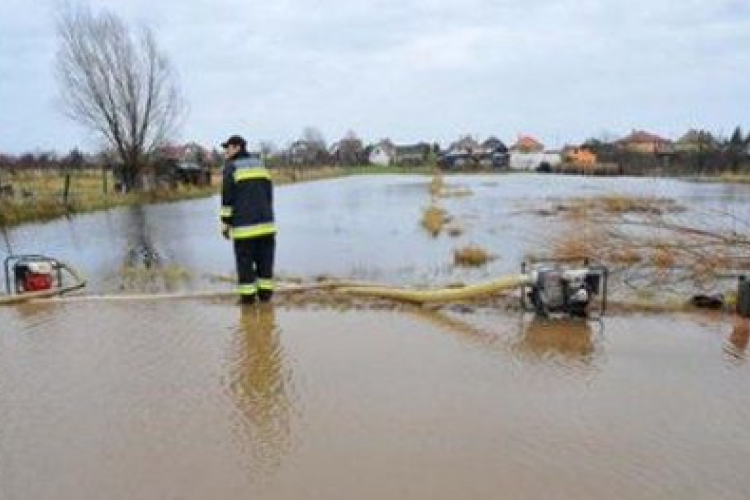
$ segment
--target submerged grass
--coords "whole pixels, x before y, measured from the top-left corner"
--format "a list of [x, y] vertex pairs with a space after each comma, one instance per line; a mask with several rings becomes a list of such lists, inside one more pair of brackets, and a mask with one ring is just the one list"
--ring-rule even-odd
[[591, 216], [602, 215], [648, 214], [653, 215], [662, 215], [668, 213], [678, 213], [687, 210], [672, 199], [617, 195], [607, 195], [589, 198], [574, 198], [557, 204], [551, 209], [538, 209], [536, 213], [547, 216], [561, 214], [570, 219], [584, 219]]
[[470, 245], [454, 251], [454, 264], [458, 266], [469, 267], [481, 267], [495, 258], [492, 255], [481, 247], [474, 245]]
[[432, 237], [437, 237], [446, 223], [449, 222], [449, 218], [445, 209], [432, 205], [424, 210], [421, 222], [422, 226], [429, 232]]

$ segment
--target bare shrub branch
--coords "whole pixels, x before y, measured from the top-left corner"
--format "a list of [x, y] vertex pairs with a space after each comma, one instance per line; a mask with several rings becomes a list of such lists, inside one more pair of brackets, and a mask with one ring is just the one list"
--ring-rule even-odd
[[545, 234], [546, 250], [550, 256], [564, 258], [588, 257], [606, 264], [611, 270], [621, 276], [624, 283], [636, 288], [672, 287], [676, 288], [688, 286], [705, 290], [715, 287], [719, 281], [737, 272], [750, 270], [750, 234], [747, 223], [732, 213], [717, 211], [688, 214], [672, 200], [635, 198], [629, 201], [615, 201], [610, 196], [583, 200], [574, 200], [565, 205], [557, 204], [554, 209], [545, 209], [537, 212], [543, 215], [561, 217], [566, 223], [561, 230], [552, 240]]

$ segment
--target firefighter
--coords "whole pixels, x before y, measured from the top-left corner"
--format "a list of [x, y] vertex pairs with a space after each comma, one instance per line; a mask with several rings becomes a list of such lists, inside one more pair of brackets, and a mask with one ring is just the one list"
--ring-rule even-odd
[[221, 207], [221, 231], [224, 238], [233, 240], [238, 280], [238, 291], [241, 303], [250, 304], [256, 302], [256, 297], [262, 302], [270, 301], [274, 290], [273, 275], [276, 227], [274, 223], [273, 200], [273, 187], [270, 175], [259, 154], [248, 153], [246, 140], [234, 134], [221, 145], [224, 150], [225, 164], [223, 169]]

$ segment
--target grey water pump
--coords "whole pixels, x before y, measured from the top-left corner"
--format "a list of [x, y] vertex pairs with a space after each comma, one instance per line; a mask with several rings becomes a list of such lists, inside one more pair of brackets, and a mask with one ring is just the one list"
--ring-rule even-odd
[[600, 264], [592, 264], [586, 259], [579, 265], [564, 260], [554, 259], [522, 264], [521, 273], [527, 277], [526, 283], [522, 286], [521, 300], [523, 309], [531, 311], [542, 317], [560, 316], [577, 317], [588, 317], [594, 314], [600, 317], [606, 312], [608, 269]]

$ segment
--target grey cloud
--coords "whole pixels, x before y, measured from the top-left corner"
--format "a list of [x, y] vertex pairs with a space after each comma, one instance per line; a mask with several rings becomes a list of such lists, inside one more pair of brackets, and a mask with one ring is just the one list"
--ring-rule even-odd
[[[184, 137], [213, 143], [229, 131], [243, 129], [281, 144], [296, 137], [305, 125], [318, 125], [330, 140], [352, 128], [370, 140], [387, 135], [399, 140], [436, 139], [446, 141], [460, 133], [497, 134], [512, 140], [517, 131], [535, 133], [551, 141], [574, 142], [605, 129], [625, 131], [634, 125], [673, 135], [690, 126], [726, 128], [747, 118], [738, 114], [739, 103], [747, 101], [748, 91], [739, 73], [750, 63], [750, 6], [746, 1], [650, 0], [548, 0], [544, 1], [470, 0], [448, 3], [440, 0], [355, 2], [296, 0], [269, 2], [232, 0], [179, 2], [175, 0], [124, 0], [115, 7], [122, 15], [151, 24], [178, 70], [192, 107]], [[61, 134], [63, 119], [26, 92], [23, 81], [43, 75], [54, 54], [50, 23], [20, 17], [21, 1], [0, 4], [0, 28], [18, 39], [12, 50], [0, 45], [0, 70], [11, 73], [9, 81], [0, 83], [0, 98], [20, 110], [23, 102], [30, 102], [43, 132], [25, 138], [24, 148], [57, 135], [62, 150], [75, 138]], [[0, 150], [13, 148], [13, 129], [0, 113]], [[55, 81], [39, 83], [35, 93], [53, 94]], [[50, 14], [43, 9], [36, 9], [40, 19]]]

